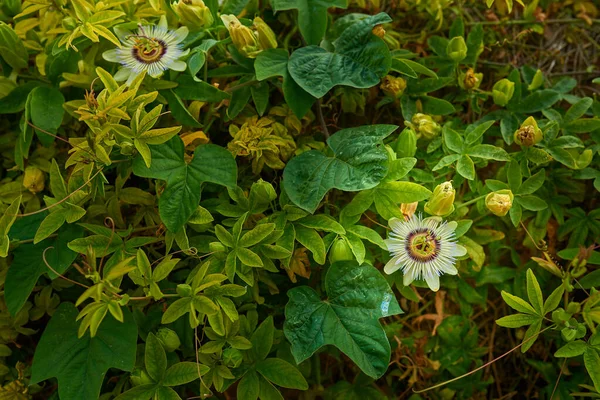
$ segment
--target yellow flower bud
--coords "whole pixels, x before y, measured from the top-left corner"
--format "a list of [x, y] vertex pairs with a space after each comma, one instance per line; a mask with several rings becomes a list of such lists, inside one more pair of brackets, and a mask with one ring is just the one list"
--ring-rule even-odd
[[256, 34], [258, 37], [258, 41], [260, 49], [264, 50], [277, 48], [278, 45], [276, 36], [272, 29], [259, 17], [253, 19], [254, 26], [256, 29]]
[[505, 216], [511, 208], [514, 197], [512, 191], [507, 189], [504, 189], [488, 194], [485, 199], [485, 203], [488, 210], [497, 216]]
[[483, 77], [483, 73], [475, 73], [473, 68], [469, 68], [466, 73], [461, 73], [459, 79], [459, 83], [460, 87], [466, 90], [470, 90], [479, 88]]
[[543, 138], [543, 134], [541, 130], [538, 126], [536, 121], [531, 115], [523, 122], [521, 126], [514, 134], [514, 141], [519, 145], [529, 147], [534, 145], [540, 142]]
[[243, 25], [241, 23], [234, 15], [222, 15], [221, 18], [231, 37], [234, 45], [239, 52], [243, 55], [250, 58], [255, 58], [260, 51], [258, 40], [254, 32], [250, 28]]
[[415, 113], [412, 118], [412, 124], [416, 132], [420, 135], [429, 140], [433, 139], [440, 134], [441, 130], [441, 126], [436, 122], [433, 119], [430, 115], [419, 113]]
[[424, 209], [428, 214], [438, 216], [444, 216], [453, 212], [455, 208], [454, 203], [456, 190], [453, 187], [451, 182], [448, 181], [441, 184], [437, 185], [430, 199], [425, 205]]
[[372, 29], [372, 33], [376, 36], [380, 38], [382, 38], [384, 37], [386, 32], [382, 25], [377, 25]]
[[399, 98], [403, 93], [407, 85], [406, 80], [400, 77], [395, 77], [390, 75], [386, 75], [383, 79], [380, 87], [384, 92], [387, 95], [395, 98]]
[[509, 102], [512, 97], [514, 93], [514, 82], [510, 81], [507, 79], [502, 79], [494, 84], [492, 92], [493, 98], [495, 104], [501, 106], [505, 106]]
[[212, 25], [214, 21], [212, 13], [202, 0], [180, 0], [173, 3], [172, 6], [173, 10], [180, 20], [182, 24], [192, 29], [199, 29], [208, 27]]
[[25, 170], [23, 181], [23, 186], [28, 189], [31, 193], [35, 194], [40, 192], [44, 190], [45, 184], [45, 180], [43, 171], [36, 167], [29, 166]]

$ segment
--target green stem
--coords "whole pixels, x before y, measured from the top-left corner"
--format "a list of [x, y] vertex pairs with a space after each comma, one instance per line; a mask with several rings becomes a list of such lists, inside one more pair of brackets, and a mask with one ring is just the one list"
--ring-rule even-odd
[[478, 201], [486, 197], [488, 195], [486, 194], [481, 196], [480, 196], [476, 198], [461, 204], [456, 207], [465, 207], [477, 202]]

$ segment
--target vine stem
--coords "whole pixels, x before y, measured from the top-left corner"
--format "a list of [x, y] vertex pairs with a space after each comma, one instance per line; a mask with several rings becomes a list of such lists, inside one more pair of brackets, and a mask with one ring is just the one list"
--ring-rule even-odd
[[471, 375], [489, 366], [499, 360], [503, 358], [519, 348], [531, 340], [536, 338], [543, 333], [548, 330], [555, 327], [555, 325], [551, 325], [537, 333], [536, 335], [532, 336], [510, 350], [494, 359], [479, 367], [460, 376], [422, 390], [413, 390], [414, 393], [423, 393], [446, 385], [450, 383], [454, 382]]
[[[548, 19], [544, 21], [518, 20], [496, 21], [482, 21], [466, 22], [465, 25], [470, 26], [479, 24], [483, 26], [496, 25], [516, 25], [539, 24], [549, 24], [572, 23], [587, 23], [585, 20], [577, 18], [565, 18], [563, 19]], [[594, 23], [599, 23], [600, 19], [592, 19], [591, 21]]]
[[322, 101], [319, 97], [317, 100], [316, 106], [317, 110], [317, 115], [320, 122], [323, 133], [326, 139], [330, 137], [327, 126], [325, 122], [324, 116], [322, 110]]
[[488, 194], [484, 195], [483, 195], [471, 200], [466, 202], [459, 205], [458, 205], [457, 209], [459, 207], [463, 207], [468, 206], [486, 197], [487, 195]]

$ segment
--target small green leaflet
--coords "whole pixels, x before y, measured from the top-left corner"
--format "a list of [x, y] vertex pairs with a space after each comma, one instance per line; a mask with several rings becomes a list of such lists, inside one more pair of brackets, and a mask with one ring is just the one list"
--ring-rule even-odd
[[196, 148], [193, 160], [188, 164], [184, 159], [184, 143], [179, 137], [175, 137], [161, 145], [150, 147], [152, 163], [150, 169], [146, 166], [141, 156], [136, 157], [133, 164], [133, 171], [135, 175], [147, 178], [161, 179], [167, 181], [167, 186], [159, 201], [159, 213], [166, 227], [172, 232], [178, 232], [185, 224], [197, 208], [200, 198], [202, 182], [210, 182], [229, 187], [235, 187], [237, 178], [237, 166], [231, 153], [223, 147], [211, 144], [207, 144]]
[[387, 282], [377, 269], [367, 264], [360, 265], [354, 261], [341, 261], [331, 265], [325, 279], [325, 286], [328, 298], [324, 302], [315, 290], [307, 286], [293, 288], [288, 293], [289, 301], [285, 309], [286, 320], [284, 326], [285, 335], [292, 345], [292, 352], [297, 364], [309, 358], [322, 346], [332, 345], [338, 348], [355, 362], [365, 374], [374, 378], [380, 378], [387, 369], [390, 360], [391, 352], [389, 341], [379, 321], [380, 318], [402, 313], [395, 297]]

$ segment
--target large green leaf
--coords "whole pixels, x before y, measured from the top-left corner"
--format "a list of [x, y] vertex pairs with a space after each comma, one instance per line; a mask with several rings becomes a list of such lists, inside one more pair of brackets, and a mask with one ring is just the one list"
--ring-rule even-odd
[[386, 44], [383, 40], [372, 33], [372, 29], [375, 25], [391, 22], [391, 18], [386, 13], [381, 13], [374, 16], [368, 17], [348, 27], [334, 43], [335, 52], [330, 52], [318, 46], [309, 46], [301, 48], [292, 53], [288, 65], [289, 72], [298, 85], [317, 99], [323, 97], [329, 90], [338, 85], [345, 85], [357, 88], [368, 88], [378, 84], [381, 78], [386, 75], [391, 66], [391, 54]]
[[58, 391], [61, 400], [98, 399], [104, 376], [109, 368], [115, 368], [125, 371], [131, 371], [134, 366], [136, 354], [137, 326], [130, 313], [127, 309], [123, 309], [124, 319], [123, 323], [117, 321], [108, 313], [98, 329], [96, 336], [92, 338], [87, 334], [79, 340], [77, 335], [78, 325], [76, 318], [78, 311], [72, 303], [63, 303], [56, 311], [45, 330], [35, 352], [30, 383], [34, 384], [53, 377], [58, 378]]
[[326, 301], [322, 300], [315, 290], [304, 285], [288, 291], [289, 301], [285, 309], [284, 333], [292, 346], [292, 353], [297, 363], [304, 361], [324, 345], [334, 345], [354, 361], [366, 375], [376, 378], [382, 376], [387, 369], [391, 353], [389, 341], [378, 319], [402, 313], [392, 291], [384, 278], [377, 269], [367, 264], [360, 265], [354, 261], [341, 261], [331, 265], [325, 279], [325, 285], [328, 297]]
[[318, 151], [311, 151], [305, 152], [289, 161], [284, 171], [284, 187], [291, 200], [298, 206], [309, 212], [314, 212], [327, 191], [333, 188], [348, 191], [356, 191], [368, 189], [377, 186], [387, 173], [388, 167], [388, 155], [383, 146], [382, 140], [398, 128], [393, 125], [372, 125], [340, 130], [326, 141], [334, 153], [334, 157], [329, 157]]
[[307, 44], [312, 45], [318, 45], [326, 33], [327, 25], [327, 9], [331, 7], [343, 8], [347, 8], [347, 0], [273, 0], [273, 9], [276, 11], [298, 9], [298, 23], [300, 31]]
[[[61, 125], [64, 113], [63, 104], [65, 100], [62, 94], [58, 89], [47, 87], [37, 87], [31, 91], [29, 103], [31, 119], [33, 124], [37, 127], [56, 135], [58, 127]], [[54, 142], [55, 138], [39, 130], [35, 130], [40, 142], [46, 146], [48, 146]]]
[[141, 156], [136, 157], [133, 164], [133, 173], [141, 177], [166, 180], [167, 186], [159, 201], [159, 213], [166, 227], [173, 232], [179, 231], [184, 225], [197, 208], [200, 198], [202, 182], [210, 182], [229, 187], [235, 187], [237, 176], [237, 166], [231, 153], [222, 147], [211, 144], [204, 145], [196, 148], [193, 160], [188, 164], [184, 159], [184, 145], [180, 137], [175, 137], [165, 143], [157, 146], [150, 146], [152, 163], [150, 169], [146, 166]]
[[[44, 251], [48, 249], [45, 253], [45, 258], [48, 265], [57, 272], [63, 274], [72, 263], [78, 254], [67, 247], [67, 243], [83, 236], [83, 228], [77, 225], [67, 224], [57, 231], [57, 236], [46, 239], [36, 244], [28, 243], [21, 245], [12, 252], [14, 257], [6, 276], [5, 289], [4, 295], [7, 307], [10, 313], [15, 316], [29, 297], [40, 276], [46, 273], [53, 279], [57, 276], [47, 267], [44, 261]], [[11, 238], [22, 240], [28, 240], [32, 239], [41, 221], [40, 214], [43, 218], [47, 213], [42, 213], [32, 216], [17, 220], [9, 234]]]

